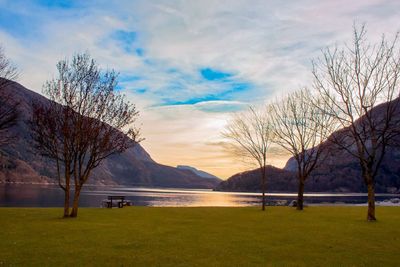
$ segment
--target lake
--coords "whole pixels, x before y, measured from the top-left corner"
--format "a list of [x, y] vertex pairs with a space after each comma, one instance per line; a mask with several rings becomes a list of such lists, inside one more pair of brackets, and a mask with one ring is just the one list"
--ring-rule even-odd
[[[260, 205], [261, 199], [261, 193], [218, 192], [204, 189], [144, 188], [142, 187], [113, 187], [85, 186], [82, 192], [80, 200], [80, 206], [85, 207], [100, 207], [103, 199], [110, 195], [122, 195], [133, 202], [135, 206], [184, 206], [188, 207], [201, 206], [231, 206], [235, 207]], [[56, 185], [37, 185], [15, 184], [0, 184], [0, 206], [7, 207], [59, 207], [63, 206], [64, 192]], [[367, 195], [362, 193], [307, 193], [305, 196], [305, 202], [312, 205], [329, 204], [362, 204], [367, 202]], [[296, 199], [296, 193], [268, 193], [267, 197], [269, 204], [288, 203], [292, 200]], [[376, 201], [382, 201], [393, 198], [399, 198], [399, 194], [377, 194]]]

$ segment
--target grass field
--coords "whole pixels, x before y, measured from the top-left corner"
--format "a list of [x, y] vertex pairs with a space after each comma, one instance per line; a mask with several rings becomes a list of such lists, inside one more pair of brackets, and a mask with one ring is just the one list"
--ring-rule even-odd
[[101, 266], [105, 265], [116, 266], [400, 266], [400, 207], [378, 207], [377, 214], [379, 221], [372, 223], [365, 222], [365, 207], [308, 207], [303, 213], [287, 207], [273, 207], [262, 213], [258, 208], [165, 208], [131, 207], [121, 209], [109, 209], [81, 208], [78, 219], [60, 219], [62, 209], [46, 208], [0, 208], [0, 266], [18, 266], [22, 265], [47, 266]]

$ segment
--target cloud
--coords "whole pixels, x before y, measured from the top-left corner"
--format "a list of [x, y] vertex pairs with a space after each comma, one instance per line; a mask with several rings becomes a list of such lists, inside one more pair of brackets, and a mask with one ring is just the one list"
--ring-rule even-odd
[[240, 111], [247, 107], [249, 105], [246, 103], [235, 101], [207, 101], [205, 102], [200, 102], [195, 104], [194, 107], [202, 111], [207, 112], [223, 112], [223, 113]]
[[223, 154], [217, 146], [206, 146], [207, 142], [221, 142], [219, 133], [230, 113], [241, 109], [248, 104], [261, 103], [285, 92], [307, 85], [311, 82], [310, 60], [320, 55], [320, 49], [333, 44], [340, 44], [351, 38], [353, 21], [368, 22], [369, 37], [376, 41], [384, 31], [392, 33], [399, 29], [400, 1], [391, 0], [349, 1], [345, 0], [331, 1], [305, 0], [301, 1], [255, 0], [250, 3], [244, 0], [164, 1], [50, 1], [44, 0], [24, 1], [16, 0], [10, 1], [0, 0], [0, 40], [8, 55], [21, 70], [21, 84], [40, 92], [43, 82], [55, 75], [55, 62], [75, 53], [89, 51], [102, 67], [116, 69], [120, 74], [119, 90], [127, 95], [141, 110], [144, 135], [147, 139], [144, 144], [154, 158], [171, 165], [184, 164], [202, 168], [225, 178], [239, 168], [240, 164]]

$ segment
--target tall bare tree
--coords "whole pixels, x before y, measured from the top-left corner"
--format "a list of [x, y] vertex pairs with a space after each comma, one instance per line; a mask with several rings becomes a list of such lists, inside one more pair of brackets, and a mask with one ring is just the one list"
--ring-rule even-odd
[[58, 184], [64, 192], [64, 216], [65, 218], [70, 216], [70, 197], [71, 179], [73, 172], [73, 162], [74, 152], [73, 148], [75, 140], [74, 139], [74, 128], [72, 116], [75, 115], [73, 110], [67, 106], [61, 105], [54, 101], [50, 101], [46, 103], [33, 103], [33, 109], [32, 120], [30, 124], [32, 129], [32, 135], [36, 149], [44, 156], [49, 158], [55, 161], [58, 181]]
[[323, 160], [327, 153], [324, 153], [328, 145], [323, 143], [336, 127], [332, 117], [326, 113], [320, 111], [325, 103], [318, 98], [314, 98], [308, 89], [303, 89], [287, 95], [287, 96], [271, 105], [271, 122], [273, 126], [274, 136], [273, 142], [281, 147], [292, 155], [297, 167], [297, 176], [299, 184], [298, 190], [297, 205], [297, 210], [303, 210], [305, 181]]
[[0, 47], [0, 145], [8, 143], [14, 136], [10, 135], [9, 129], [16, 124], [18, 117], [18, 103], [14, 100], [12, 95], [6, 91], [6, 87], [13, 81], [17, 79], [18, 75], [17, 69], [5, 55], [2, 47]]
[[257, 110], [253, 107], [251, 107], [245, 112], [235, 114], [226, 127], [225, 131], [221, 134], [230, 141], [230, 149], [238, 156], [247, 158], [254, 162], [258, 165], [260, 172], [260, 176], [262, 195], [262, 210], [265, 211], [266, 201], [266, 176], [267, 156], [267, 152], [271, 142], [272, 132], [267, 110]]
[[102, 72], [94, 61], [88, 54], [79, 54], [73, 57], [72, 61], [62, 60], [57, 64], [58, 74], [57, 78], [47, 82], [44, 86], [44, 92], [53, 102], [45, 105], [36, 105], [32, 125], [33, 133], [38, 149], [45, 155], [56, 161], [60, 187], [65, 191], [66, 195], [65, 199], [64, 216], [68, 216], [69, 206], [69, 196], [70, 182], [74, 181], [74, 192], [73, 205], [69, 217], [76, 217], [78, 213], [79, 201], [81, 190], [95, 168], [106, 158], [117, 153], [121, 153], [141, 140], [139, 136], [139, 130], [133, 126], [138, 116], [138, 112], [133, 104], [125, 100], [125, 96], [118, 94], [115, 90], [117, 83], [117, 74], [113, 71]]
[[344, 150], [357, 159], [360, 165], [363, 179], [368, 189], [368, 207], [367, 220], [376, 221], [375, 210], [375, 180], [388, 146], [398, 134], [400, 101], [399, 103], [400, 53], [398, 35], [392, 40], [387, 40], [384, 35], [379, 43], [372, 44], [367, 41], [365, 25], [358, 27], [354, 26], [353, 43], [342, 48], [326, 49], [323, 53], [323, 57], [314, 63], [313, 71], [315, 88], [319, 91], [320, 96], [328, 103], [325, 107], [327, 113], [336, 119], [346, 129], [332, 137], [332, 141], [340, 148]]

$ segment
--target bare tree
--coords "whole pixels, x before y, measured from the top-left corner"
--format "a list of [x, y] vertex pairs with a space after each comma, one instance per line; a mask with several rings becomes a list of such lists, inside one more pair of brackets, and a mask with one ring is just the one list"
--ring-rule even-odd
[[267, 110], [257, 110], [250, 106], [246, 112], [236, 114], [228, 124], [224, 132], [222, 133], [224, 137], [231, 141], [230, 146], [231, 150], [238, 156], [247, 158], [254, 162], [258, 165], [260, 171], [260, 175], [262, 195], [262, 210], [265, 211], [266, 202], [266, 198], [265, 194], [266, 190], [266, 176], [267, 154], [268, 149], [271, 142], [272, 133]]
[[333, 118], [321, 110], [324, 104], [320, 99], [314, 98], [308, 89], [303, 89], [290, 94], [285, 97], [281, 100], [271, 104], [271, 122], [273, 126], [274, 136], [273, 142], [281, 147], [292, 155], [297, 167], [297, 177], [299, 182], [297, 202], [297, 210], [303, 210], [304, 192], [305, 181], [323, 160], [327, 153], [323, 153], [327, 149], [327, 145], [323, 143], [334, 130], [336, 125], [333, 121]]
[[106, 158], [112, 155], [123, 151], [141, 141], [139, 137], [139, 130], [133, 127], [138, 116], [138, 112], [133, 104], [125, 100], [125, 96], [118, 94], [115, 90], [117, 83], [117, 74], [113, 71], [102, 72], [92, 58], [86, 54], [77, 54], [71, 61], [63, 60], [57, 64], [58, 78], [47, 82], [44, 86], [44, 92], [53, 103], [42, 105], [36, 105], [32, 122], [34, 139], [39, 150], [42, 154], [55, 160], [57, 165], [59, 184], [66, 194], [64, 212], [64, 216], [68, 216], [69, 206], [69, 191], [72, 178], [74, 183], [74, 192], [73, 205], [69, 217], [76, 217], [78, 213], [79, 201], [81, 190], [95, 168]]
[[18, 76], [18, 73], [16, 68], [5, 55], [1, 46], [0, 49], [0, 145], [8, 143], [14, 136], [10, 135], [9, 129], [16, 124], [18, 117], [18, 102], [14, 100], [11, 94], [6, 91], [6, 87], [12, 83], [12, 81], [16, 80]]
[[354, 25], [354, 39], [352, 44], [342, 49], [325, 49], [322, 59], [315, 62], [313, 70], [315, 87], [328, 105], [324, 106], [326, 113], [335, 118], [346, 129], [332, 136], [332, 140], [339, 148], [344, 150], [357, 159], [360, 165], [363, 179], [368, 189], [368, 207], [367, 220], [375, 222], [375, 180], [388, 146], [398, 134], [399, 116], [399, 102], [400, 54], [398, 40], [398, 33], [394, 39], [389, 41], [383, 36], [379, 43], [373, 44], [367, 42], [365, 25], [359, 28]]
[[74, 152], [73, 148], [74, 142], [74, 128], [72, 116], [75, 116], [74, 111], [67, 106], [61, 105], [54, 101], [50, 101], [46, 103], [33, 103], [33, 111], [31, 123], [30, 123], [32, 131], [32, 138], [35, 142], [34, 144], [37, 150], [44, 156], [54, 160], [56, 165], [58, 184], [64, 192], [64, 216], [65, 218], [70, 216], [70, 199], [71, 177], [73, 173], [73, 162]]

